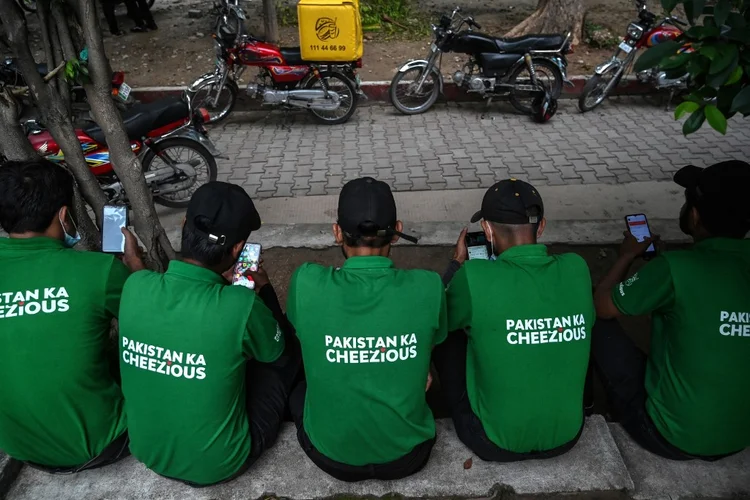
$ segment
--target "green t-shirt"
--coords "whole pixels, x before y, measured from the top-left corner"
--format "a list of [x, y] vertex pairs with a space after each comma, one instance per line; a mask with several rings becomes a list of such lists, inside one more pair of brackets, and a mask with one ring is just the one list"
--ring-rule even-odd
[[436, 436], [434, 418], [426, 402], [425, 393], [432, 348], [446, 338], [445, 292], [440, 278], [436, 273], [420, 270], [396, 270], [390, 259], [383, 257], [351, 257], [340, 270], [308, 263], [297, 269], [290, 284], [287, 312], [301, 343], [307, 382], [307, 391], [304, 412], [304, 428], [316, 449], [330, 459], [353, 466], [386, 463], [406, 455], [417, 445]]
[[448, 304], [449, 330], [467, 329], [468, 339], [467, 364], [467, 390], [472, 409], [481, 421], [489, 439], [501, 448], [519, 453], [552, 449], [573, 440], [583, 425], [583, 391], [588, 364], [591, 332], [595, 318], [590, 274], [584, 259], [574, 254], [549, 256], [544, 244], [513, 246], [501, 254], [496, 261], [474, 260], [466, 262], [450, 283], [447, 296]]
[[283, 352], [284, 339], [272, 314], [253, 291], [241, 286], [229, 286], [221, 276], [207, 269], [173, 260], [165, 274], [143, 271], [133, 274], [128, 280], [123, 291], [120, 320], [120, 361], [123, 391], [128, 415], [131, 453], [149, 468], [162, 475], [199, 484], [210, 484], [225, 480], [237, 472], [248, 458], [251, 446], [246, 405], [246, 357], [252, 357], [262, 362], [274, 362]]
[[109, 335], [111, 320], [117, 316], [122, 288], [128, 275], [128, 269], [111, 255], [67, 249], [57, 240], [39, 237], [28, 239], [0, 238], [0, 448], [14, 458], [52, 467], [79, 466], [92, 459], [126, 430], [122, 394], [111, 372], [117, 366], [114, 358], [115, 346]]
[[750, 240], [712, 238], [695, 244], [691, 249], [666, 253], [650, 262], [637, 273], [613, 289], [612, 298], [619, 310], [626, 315], [652, 314], [651, 349], [646, 372], [647, 410], [658, 430], [671, 444], [689, 454], [709, 456], [734, 452], [750, 446]]

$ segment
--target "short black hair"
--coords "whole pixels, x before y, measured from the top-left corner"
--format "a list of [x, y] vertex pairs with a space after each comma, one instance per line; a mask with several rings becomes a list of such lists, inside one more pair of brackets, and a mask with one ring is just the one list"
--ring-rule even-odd
[[536, 206], [533, 206], [528, 209], [528, 215], [538, 217], [539, 222], [526, 224], [511, 224], [499, 223], [491, 221], [488, 221], [497, 234], [509, 235], [513, 234], [517, 235], [527, 231], [529, 235], [533, 237], [535, 242], [537, 239], [537, 234], [541, 219], [542, 212], [540, 207]]
[[[349, 247], [356, 248], [364, 247], [369, 248], [383, 248], [392, 242], [392, 236], [372, 236], [352, 235], [343, 230], [344, 236], [345, 245]], [[364, 223], [359, 225], [359, 228], [370, 234], [376, 233], [379, 229], [379, 227], [370, 223]], [[395, 221], [392, 226], [395, 227]]]
[[[189, 224], [185, 224], [182, 231], [181, 248], [181, 253], [182, 257], [194, 260], [202, 264], [207, 267], [214, 267], [219, 265], [230, 259], [233, 245], [219, 245], [211, 242], [206, 238], [196, 232]], [[205, 225], [210, 222], [209, 218], [198, 216], [196, 223]]]
[[72, 175], [62, 167], [44, 159], [40, 158], [29, 161], [9, 161], [0, 165], [0, 225], [8, 233], [43, 232], [49, 227], [55, 216], [63, 206], [72, 207], [74, 196], [74, 181]]
[[732, 213], [722, 207], [716, 206], [698, 199], [697, 196], [690, 191], [686, 189], [686, 199], [689, 210], [697, 206], [698, 212], [700, 216], [700, 223], [711, 236], [738, 239], [744, 239], [750, 230], [750, 220], [745, 219], [740, 215]]

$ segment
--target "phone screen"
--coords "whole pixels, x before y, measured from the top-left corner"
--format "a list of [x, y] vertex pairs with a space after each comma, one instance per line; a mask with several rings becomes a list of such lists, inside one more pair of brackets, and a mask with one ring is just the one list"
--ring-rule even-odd
[[246, 243], [235, 266], [232, 283], [234, 285], [244, 286], [254, 290], [255, 284], [251, 277], [244, 275], [248, 271], [257, 271], [261, 252], [261, 245], [253, 243]]
[[[647, 219], [645, 214], [635, 214], [626, 216], [627, 226], [632, 235], [640, 242], [652, 236], [651, 234]], [[646, 253], [655, 253], [655, 247], [652, 243], [647, 249]]]
[[103, 211], [102, 236], [102, 248], [103, 252], [112, 253], [124, 253], [125, 239], [121, 229], [127, 226], [127, 206], [121, 206], [105, 205]]
[[484, 232], [472, 232], [466, 234], [466, 242], [469, 260], [485, 259], [484, 260], [489, 259], [489, 255], [487, 241]]

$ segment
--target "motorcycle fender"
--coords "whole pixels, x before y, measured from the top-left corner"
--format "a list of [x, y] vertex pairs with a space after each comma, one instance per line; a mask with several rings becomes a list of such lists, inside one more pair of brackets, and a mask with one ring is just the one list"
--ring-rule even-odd
[[[427, 66], [428, 62], [427, 60], [412, 60], [405, 63], [400, 69], [399, 67], [399, 72], [405, 72], [411, 69], [419, 67], [423, 67]], [[439, 83], [439, 88], [441, 95], [443, 92], [443, 79], [442, 75], [438, 69], [435, 66], [432, 71], [437, 74]]]
[[613, 59], [599, 65], [595, 68], [595, 75], [602, 75], [610, 71], [613, 67], [617, 67], [621, 66], [622, 62], [616, 59]]
[[188, 86], [187, 91], [193, 93], [197, 91], [202, 87], [209, 84], [218, 83], [220, 79], [220, 75], [216, 75], [215, 71], [210, 73], [207, 73], [201, 76], [196, 80]]
[[563, 77], [563, 81], [566, 86], [572, 87], [576, 84], [569, 80], [567, 72], [567, 65], [568, 67], [567, 61], [564, 57], [558, 56], [554, 56], [549, 59], [557, 65], [561, 72]]
[[202, 145], [215, 157], [228, 159], [228, 157], [222, 155], [208, 136], [200, 132], [191, 126], [187, 126], [178, 129], [173, 132], [162, 137], [161, 140], [156, 142], [156, 145], [164, 139], [176, 137], [180, 137], [192, 140]]

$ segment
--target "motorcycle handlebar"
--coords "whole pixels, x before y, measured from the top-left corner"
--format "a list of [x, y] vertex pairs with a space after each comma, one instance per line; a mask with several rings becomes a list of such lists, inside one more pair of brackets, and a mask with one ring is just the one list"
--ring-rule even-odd
[[475, 21], [474, 20], [474, 19], [470, 17], [470, 18], [467, 19], [467, 23], [472, 26], [479, 30], [482, 30], [481, 25]]

